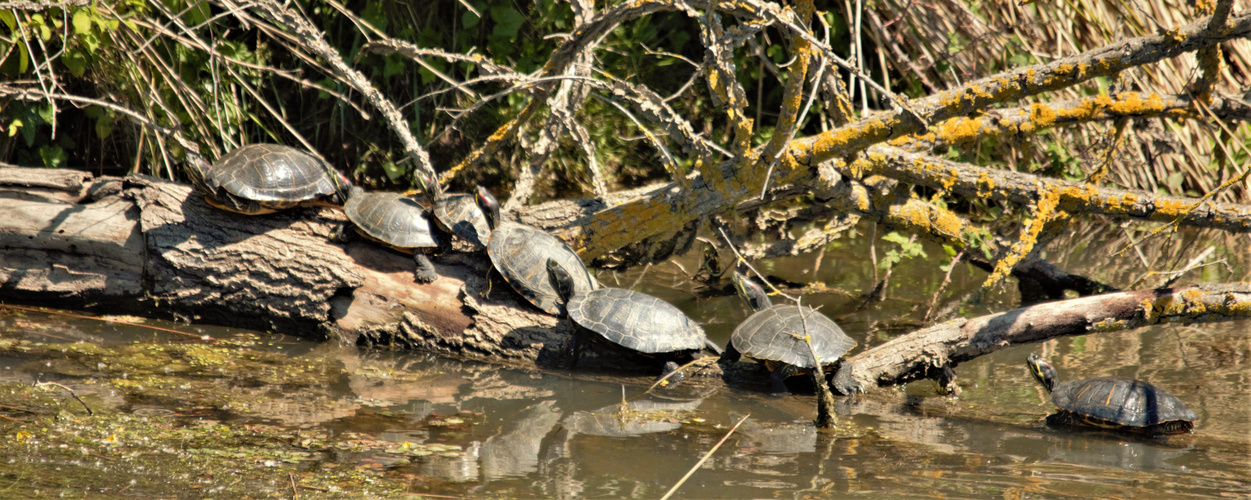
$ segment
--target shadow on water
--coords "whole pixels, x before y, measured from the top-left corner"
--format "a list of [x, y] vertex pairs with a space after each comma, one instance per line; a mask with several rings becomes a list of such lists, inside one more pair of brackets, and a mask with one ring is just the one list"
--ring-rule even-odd
[[[839, 431], [819, 434], [813, 426], [815, 399], [812, 395], [773, 395], [730, 388], [709, 391], [692, 386], [644, 396], [651, 379], [559, 370], [539, 371], [271, 337], [245, 331], [124, 319], [186, 332], [192, 337], [125, 324], [0, 308], [0, 392], [17, 393], [35, 381], [63, 383], [97, 411], [100, 431], [80, 430], [69, 444], [78, 456], [58, 455], [56, 437], [73, 433], [59, 426], [92, 422], [63, 390], [50, 388], [54, 411], [43, 416], [30, 403], [0, 397], [6, 410], [0, 428], [9, 464], [0, 468], [0, 487], [29, 496], [126, 492], [140, 497], [289, 496], [296, 480], [302, 497], [402, 496], [405, 492], [464, 497], [659, 498], [745, 414], [751, 416], [677, 493], [678, 498], [811, 496], [1080, 498], [1129, 497], [1251, 497], [1251, 419], [1250, 322], [1162, 326], [1126, 332], [1059, 339], [1000, 351], [958, 366], [959, 399], [938, 396], [931, 380], [839, 400]], [[1098, 376], [1128, 376], [1147, 380], [1174, 393], [1200, 416], [1194, 434], [1157, 438], [1048, 428], [1041, 420], [1055, 409], [1045, 391], [1031, 378], [1024, 362], [1027, 352], [1040, 352], [1059, 368], [1063, 381]], [[852, 314], [856, 294], [872, 288], [872, 271], [824, 264], [817, 277], [845, 290], [804, 299], [836, 319], [865, 349], [893, 337], [892, 324], [919, 320], [942, 278], [940, 271], [904, 262], [882, 303]], [[702, 295], [698, 286], [662, 264], [651, 269], [639, 289], [670, 300], [702, 322], [721, 344], [748, 312], [735, 297]], [[153, 454], [184, 462], [192, 452], [198, 469], [130, 487], [111, 476], [137, 474], [120, 460], [150, 437]], [[984, 274], [961, 267], [937, 307], [969, 316], [1010, 307], [1014, 291], [996, 292], [980, 304], [961, 304], [960, 296], [977, 288]], [[803, 265], [774, 261], [763, 266], [795, 282], [810, 282], [811, 258]], [[852, 237], [830, 246], [825, 259], [852, 261], [866, 244]], [[70, 485], [48, 476], [51, 462], [64, 472], [81, 470]], [[1050, 256], [1077, 273], [1098, 264], [1066, 262], [1068, 255]], [[124, 433], [144, 425], [164, 429], [141, 438]], [[212, 428], [211, 437], [185, 433]], [[1097, 280], [1129, 272], [1113, 269]], [[627, 287], [637, 276], [623, 275]], [[171, 431], [177, 441], [161, 441]]]

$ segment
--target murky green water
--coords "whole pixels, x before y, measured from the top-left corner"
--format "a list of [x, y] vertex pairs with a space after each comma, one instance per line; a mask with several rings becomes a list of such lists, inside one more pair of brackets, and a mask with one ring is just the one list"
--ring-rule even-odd
[[[1063, 339], [1000, 351], [957, 367], [963, 394], [956, 399], [936, 395], [931, 381], [839, 399], [840, 429], [831, 435], [814, 431], [815, 399], [810, 395], [776, 396], [735, 388], [703, 392], [691, 386], [658, 395], [643, 395], [651, 380], [598, 373], [526, 370], [433, 358], [420, 354], [368, 351], [207, 327], [147, 323], [219, 339], [240, 338], [238, 348], [291, 356], [311, 375], [327, 374], [325, 383], [274, 383], [262, 376], [220, 378], [172, 363], [164, 371], [195, 374], [196, 380], [142, 398], [115, 386], [119, 378], [158, 387], [163, 379], [119, 373], [122, 360], [65, 365], [75, 356], [9, 356], [0, 360], [1, 381], [57, 381], [84, 395], [86, 401], [131, 415], [157, 415], [193, 427], [209, 420], [242, 429], [263, 424], [295, 433], [278, 447], [312, 452], [287, 461], [241, 453], [236, 463], [263, 462], [252, 496], [291, 498], [289, 480], [316, 485], [312, 478], [347, 466], [371, 470], [370, 481], [299, 489], [302, 498], [370, 491], [372, 481], [391, 481], [410, 493], [459, 497], [660, 498], [744, 416], [751, 415], [680, 489], [675, 498], [917, 497], [1090, 498], [1247, 498], [1251, 491], [1251, 321], [1171, 326]], [[1028, 351], [1046, 355], [1066, 380], [1115, 374], [1145, 379], [1174, 393], [1200, 416], [1194, 434], [1161, 439], [1047, 429], [1039, 421], [1054, 408], [1023, 365]], [[860, 342], [853, 354], [919, 325], [944, 274], [931, 264], [908, 260], [894, 270], [885, 302], [864, 305], [861, 295], [875, 283], [867, 261], [867, 237], [842, 239], [828, 248], [815, 278], [843, 291], [805, 297]], [[91, 442], [81, 445], [88, 460], [66, 461], [36, 452], [17, 424], [0, 421], [10, 435], [0, 437], [0, 490], [36, 496], [111, 496], [107, 484], [69, 486], [22, 472], [26, 460], [38, 460], [50, 476], [61, 467], [106, 475], [137, 473]], [[0, 339], [126, 345], [134, 342], [188, 346], [203, 340], [148, 328], [11, 310], [0, 314]], [[1138, 257], [1106, 257], [1121, 248], [1119, 228], [1091, 224], [1058, 242], [1049, 258], [1062, 267], [1123, 288], [1148, 272]], [[638, 288], [671, 301], [705, 324], [710, 336], [722, 343], [749, 311], [735, 297], [693, 286], [673, 264], [649, 268]], [[1179, 282], [1247, 280], [1249, 237], [1185, 235], [1143, 253], [1157, 271], [1181, 265], [1211, 244], [1227, 264], [1194, 270]], [[936, 317], [971, 316], [1010, 309], [1015, 291], [996, 291], [975, 305], [961, 302], [984, 280], [984, 273], [961, 265], [933, 308]], [[165, 490], [155, 486], [127, 490], [131, 495], [202, 497], [220, 485], [198, 474]], [[794, 282], [813, 282], [814, 255], [762, 263], [763, 270]], [[63, 419], [85, 419], [62, 394]], [[638, 274], [600, 276], [601, 281], [633, 284]], [[316, 447], [309, 440], [351, 442], [352, 446]], [[9, 419], [31, 418], [9, 410]], [[932, 257], [943, 250], [926, 246]], [[686, 270], [695, 263], [679, 259]]]

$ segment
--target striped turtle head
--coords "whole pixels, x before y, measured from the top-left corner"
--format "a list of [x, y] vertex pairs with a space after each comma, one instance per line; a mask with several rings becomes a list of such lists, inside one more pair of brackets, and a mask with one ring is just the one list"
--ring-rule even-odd
[[475, 195], [478, 205], [487, 218], [489, 226], [492, 230], [496, 229], [499, 225], [501, 221], [500, 210], [498, 202], [486, 189], [481, 186], [477, 186]]
[[1057, 373], [1054, 367], [1035, 353], [1030, 353], [1027, 357], [1027, 365], [1031, 373], [1036, 380], [1046, 388], [1048, 392], [1051, 392], [1059, 382]]
[[432, 173], [417, 167], [414, 173], [414, 177], [419, 185], [418, 193], [416, 197], [419, 201], [425, 202], [432, 206], [442, 194], [437, 181]]
[[735, 288], [739, 296], [750, 306], [757, 311], [763, 310], [771, 306], [771, 302], [763, 288], [740, 273], [735, 272], [732, 278]]

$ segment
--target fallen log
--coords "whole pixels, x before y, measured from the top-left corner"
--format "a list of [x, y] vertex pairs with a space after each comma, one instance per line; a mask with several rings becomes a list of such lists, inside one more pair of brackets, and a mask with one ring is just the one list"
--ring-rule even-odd
[[[463, 359], [476, 359], [535, 367], [566, 367], [570, 324], [532, 308], [490, 272], [489, 260], [479, 252], [451, 252], [433, 259], [440, 279], [424, 285], [413, 282], [412, 258], [361, 240], [339, 245], [329, 238], [346, 220], [340, 211], [324, 208], [302, 208], [261, 216], [238, 215], [211, 207], [188, 186], [143, 176], [93, 178], [88, 172], [0, 168], [0, 239], [0, 301], [235, 326], [363, 345], [391, 345]], [[1203, 322], [1251, 317], [1251, 284], [1229, 284], [1115, 293], [1048, 303], [972, 319], [959, 319], [914, 332], [848, 358], [837, 373], [835, 387], [843, 393], [943, 375], [943, 369], [1010, 345], [1042, 341], [1052, 337], [1120, 330], [1167, 321]], [[700, 366], [701, 383], [767, 386], [768, 374], [753, 362]], [[581, 366], [639, 371], [645, 366], [589, 344]]]

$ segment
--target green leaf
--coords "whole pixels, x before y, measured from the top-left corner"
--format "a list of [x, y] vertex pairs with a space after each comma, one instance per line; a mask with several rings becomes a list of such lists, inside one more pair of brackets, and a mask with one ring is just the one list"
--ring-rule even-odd
[[89, 32], [91, 28], [91, 17], [86, 9], [77, 9], [72, 18], [72, 24], [76, 33], [80, 34]]
[[490, 10], [492, 19], [496, 24], [492, 34], [493, 37], [507, 38], [511, 40], [515, 39], [525, 21], [524, 16], [510, 6], [504, 6], [502, 7], [492, 7]]
[[907, 244], [910, 239], [897, 232], [890, 232], [882, 237], [882, 240], [902, 245]]
[[8, 128], [8, 136], [12, 137], [17, 134], [20, 128], [22, 128], [23, 124], [22, 120], [20, 118], [16, 118], [12, 120]]
[[75, 50], [67, 51], [61, 59], [62, 63], [68, 68], [75, 77], [81, 77], [85, 72], [87, 61], [85, 56], [81, 51]]
[[[461, 16], [462, 29], [468, 29], [478, 25], [481, 20], [481, 17], [466, 9]], [[481, 10], [481, 6], [474, 6], [480, 10]]]
[[55, 110], [51, 104], [44, 104], [37, 107], [37, 111], [41, 119], [47, 124], [53, 124], [55, 117]]
[[1183, 183], [1185, 179], [1185, 174], [1182, 172], [1175, 172], [1167, 176], [1166, 183], [1169, 188], [1174, 191], [1180, 191]]
[[388, 25], [389, 21], [386, 14], [383, 10], [383, 6], [382, 2], [369, 2], [362, 14], [362, 19], [380, 31], [386, 34], [386, 29]]
[[404, 74], [407, 66], [397, 57], [387, 57], [384, 68], [383, 74], [384, 78], [388, 78], [392, 76]]
[[63, 149], [59, 146], [51, 146], [45, 145], [39, 147], [38, 151], [44, 166], [48, 168], [59, 168], [65, 166], [67, 156]]
[[393, 162], [391, 161], [387, 161], [382, 164], [383, 171], [392, 182], [398, 179], [404, 174], [404, 170]]
[[112, 116], [108, 113], [104, 113], [96, 119], [95, 126], [95, 130], [96, 134], [99, 139], [105, 139], [109, 137], [114, 127], [114, 121]]

